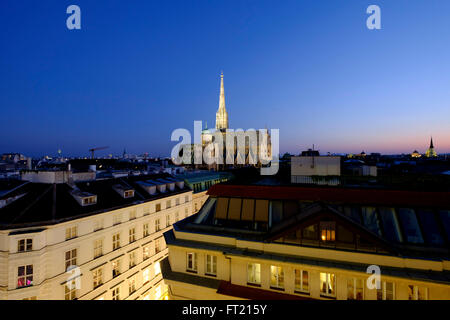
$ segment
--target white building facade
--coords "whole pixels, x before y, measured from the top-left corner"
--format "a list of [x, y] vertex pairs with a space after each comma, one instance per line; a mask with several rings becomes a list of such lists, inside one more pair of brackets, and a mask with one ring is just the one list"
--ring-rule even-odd
[[167, 288], [161, 276], [160, 261], [168, 254], [163, 233], [172, 228], [172, 224], [187, 217], [192, 214], [192, 190], [183, 187], [175, 192], [168, 192], [148, 201], [136, 201], [128, 205], [107, 210], [103, 212], [59, 222], [55, 224], [35, 224], [31, 227], [4, 229], [0, 230], [0, 300], [20, 300], [24, 299], [39, 300], [141, 300], [155, 300], [167, 298]]

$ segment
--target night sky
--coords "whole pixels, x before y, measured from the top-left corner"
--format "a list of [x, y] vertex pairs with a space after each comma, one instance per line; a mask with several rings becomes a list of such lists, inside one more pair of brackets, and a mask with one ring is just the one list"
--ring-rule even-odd
[[[175, 143], [170, 141], [171, 132], [178, 127], [193, 130], [193, 120], [204, 120], [213, 128], [219, 101], [220, 71], [224, 72], [226, 103], [231, 128], [280, 128], [280, 152], [298, 153], [314, 144], [322, 152], [410, 153], [415, 149], [425, 153], [432, 135], [437, 153], [450, 153], [450, 1], [373, 0], [317, 1], [213, 0], [178, 1], [126, 0], [1, 0], [0, 5], [0, 120], [0, 152], [19, 152], [30, 156], [55, 155], [60, 148], [65, 156], [89, 156], [88, 149], [97, 146], [111, 146], [96, 155], [129, 153], [138, 154], [146, 152], [153, 156], [168, 156]], [[372, 4], [380, 5], [382, 30], [368, 30], [366, 8]], [[68, 30], [66, 8], [73, 3], [81, 7], [81, 30]]]

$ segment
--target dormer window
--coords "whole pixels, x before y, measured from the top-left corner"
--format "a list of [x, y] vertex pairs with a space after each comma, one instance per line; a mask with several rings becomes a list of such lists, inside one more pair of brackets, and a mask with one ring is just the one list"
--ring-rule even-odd
[[92, 205], [97, 203], [97, 196], [88, 192], [84, 192], [79, 190], [73, 190], [71, 194], [78, 202], [81, 206], [85, 206]]
[[96, 203], [96, 196], [90, 196], [92, 197], [87, 197], [82, 199], [83, 203], [83, 206], [94, 204]]
[[127, 190], [129, 191], [125, 191], [124, 196], [124, 198], [127, 198], [134, 197], [134, 190]]
[[320, 237], [321, 241], [326, 242], [335, 241], [335, 230], [336, 226], [335, 222], [321, 222], [320, 225]]
[[125, 199], [134, 197], [134, 189], [129, 188], [122, 186], [124, 185], [117, 184], [112, 187], [112, 188], [124, 198], [126, 198]]

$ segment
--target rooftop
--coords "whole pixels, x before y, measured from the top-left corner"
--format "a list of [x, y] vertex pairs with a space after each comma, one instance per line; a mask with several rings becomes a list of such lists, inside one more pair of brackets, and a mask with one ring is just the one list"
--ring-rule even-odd
[[[180, 187], [176, 186], [172, 192], [168, 188], [164, 193], [156, 192], [153, 196], [140, 186], [140, 181], [171, 178], [169, 174], [159, 174], [124, 178], [108, 179], [74, 183], [73, 185], [65, 184], [53, 184], [35, 183], [20, 181], [9, 182], [5, 181], [0, 182], [0, 189], [10, 187], [9, 191], [3, 191], [0, 195], [0, 201], [7, 200], [20, 195], [17, 199], [0, 208], [0, 229], [8, 229], [50, 225], [105, 212], [173, 195], [190, 191], [187, 186]], [[72, 194], [91, 196], [95, 195], [98, 199], [95, 203], [85, 206], [80, 205]], [[133, 197], [124, 198], [113, 188], [117, 185], [135, 190]]]
[[[399, 256], [432, 259], [449, 259], [450, 237], [450, 192], [426, 192], [329, 187], [281, 186], [219, 184], [211, 187], [207, 194], [211, 196], [198, 213], [174, 225], [175, 230], [206, 234], [234, 237], [239, 239], [266, 242], [280, 242], [292, 245], [331, 248], [339, 250], [359, 251]], [[323, 241], [322, 225], [328, 225], [334, 230], [333, 241]]]

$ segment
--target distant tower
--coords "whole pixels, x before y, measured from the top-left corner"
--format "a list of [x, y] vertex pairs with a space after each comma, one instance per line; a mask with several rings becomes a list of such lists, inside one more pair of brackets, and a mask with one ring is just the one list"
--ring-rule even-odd
[[216, 114], [216, 129], [219, 130], [224, 130], [228, 129], [228, 116], [225, 105], [225, 99], [224, 86], [223, 73], [221, 73], [220, 97], [219, 102], [219, 108]]
[[428, 150], [426, 152], [425, 156], [428, 157], [437, 157], [437, 154], [435, 150], [434, 151], [434, 147], [432, 138], [431, 136], [430, 146]]

